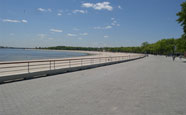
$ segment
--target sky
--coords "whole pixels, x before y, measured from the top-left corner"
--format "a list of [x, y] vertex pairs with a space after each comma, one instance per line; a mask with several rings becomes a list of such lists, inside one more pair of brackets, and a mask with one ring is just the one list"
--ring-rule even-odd
[[140, 46], [142, 42], [148, 41], [146, 42], [152, 43], [164, 38], [179, 38], [183, 33], [182, 27], [176, 21], [177, 17], [178, 18], [175, 14], [181, 10], [180, 4], [186, 0], [0, 0], [0, 46], [25, 47], [37, 47], [60, 46], [71, 46], [94, 47], [113, 47]]

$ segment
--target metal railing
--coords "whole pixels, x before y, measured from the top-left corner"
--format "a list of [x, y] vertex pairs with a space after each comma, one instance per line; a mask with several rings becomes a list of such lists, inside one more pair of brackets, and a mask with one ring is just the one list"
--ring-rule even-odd
[[78, 67], [91, 65], [98, 64], [113, 62], [123, 61], [126, 60], [133, 59], [137, 58], [144, 57], [144, 55], [129, 55], [127, 56], [123, 56], [105, 57], [101, 57], [89, 58], [85, 58], [67, 59], [61, 59], [45, 60], [29, 61], [25, 61], [7, 62], [0, 62], [0, 77], [3, 76], [12, 75], [30, 73], [42, 71], [49, 71], [59, 69], [67, 68]]

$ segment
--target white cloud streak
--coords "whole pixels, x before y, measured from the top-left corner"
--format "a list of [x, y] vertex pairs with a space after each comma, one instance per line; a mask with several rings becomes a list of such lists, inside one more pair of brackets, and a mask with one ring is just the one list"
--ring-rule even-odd
[[122, 9], [122, 8], [119, 4], [118, 9]]
[[83, 36], [87, 36], [89, 34], [87, 33], [82, 33], [79, 35]]
[[77, 10], [79, 9], [71, 11], [76, 14], [76, 13], [80, 13], [84, 14], [88, 12], [85, 10]]
[[110, 26], [106, 26], [105, 29], [111, 29], [113, 27], [109, 25]]
[[38, 8], [37, 10], [41, 12], [44, 12], [46, 10], [42, 8]]
[[22, 23], [27, 23], [29, 21], [22, 19], [24, 20], [21, 20]]
[[104, 27], [97, 26], [99, 27], [94, 27], [94, 29], [106, 29], [104, 30], [109, 29], [111, 29], [113, 27], [109, 25]]
[[28, 21], [24, 19], [22, 20], [18, 20], [6, 19], [1, 20], [4, 22], [13, 23], [27, 23]]
[[112, 11], [113, 9], [113, 8], [110, 4], [110, 2], [100, 2], [96, 3], [95, 4], [93, 3], [84, 3], [83, 2], [82, 7], [88, 8], [92, 8], [96, 10], [105, 10]]
[[5, 19], [3, 19], [3, 22], [7, 22], [14, 23], [20, 23], [22, 21], [17, 20]]
[[94, 27], [94, 29], [102, 29], [103, 30], [112, 29], [113, 27], [120, 26], [120, 25], [116, 20], [116, 19], [112, 17], [111, 20], [111, 24], [110, 24], [106, 26], [102, 26], [104, 27], [100, 26]]
[[76, 37], [78, 35], [69, 33], [68, 32], [67, 36], [72, 37]]
[[52, 12], [52, 9], [48, 8], [48, 9], [41, 8], [37, 8], [38, 11], [43, 12]]
[[52, 32], [60, 33], [64, 31], [63, 30], [57, 29], [50, 29], [51, 33]]
[[111, 18], [111, 20], [115, 20], [115, 18]]
[[120, 25], [116, 20], [115, 18], [111, 18], [112, 22], [111, 25], [114, 26], [120, 26]]
[[61, 16], [63, 14], [61, 13], [57, 13], [58, 16]]

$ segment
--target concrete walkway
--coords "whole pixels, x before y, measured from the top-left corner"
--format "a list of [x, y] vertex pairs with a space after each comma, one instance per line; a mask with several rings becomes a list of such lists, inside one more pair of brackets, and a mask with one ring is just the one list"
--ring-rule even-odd
[[170, 57], [151, 56], [146, 58], [129, 62], [108, 66], [59, 75], [31, 80], [23, 81], [0, 85], [0, 115], [186, 115], [186, 61], [184, 62], [178, 59], [174, 63]]

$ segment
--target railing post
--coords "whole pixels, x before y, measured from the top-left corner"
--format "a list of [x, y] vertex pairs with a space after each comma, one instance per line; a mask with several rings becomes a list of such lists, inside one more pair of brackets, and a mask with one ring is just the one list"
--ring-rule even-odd
[[28, 63], [28, 73], [30, 73], [29, 62]]
[[71, 67], [71, 60], [69, 60], [69, 67]]
[[51, 71], [51, 59], [50, 61], [50, 66], [49, 67]]
[[54, 71], [55, 69], [55, 59], [54, 61]]
[[83, 66], [83, 60], [81, 58], [81, 66]]

